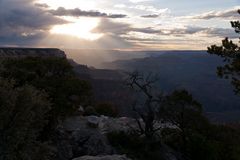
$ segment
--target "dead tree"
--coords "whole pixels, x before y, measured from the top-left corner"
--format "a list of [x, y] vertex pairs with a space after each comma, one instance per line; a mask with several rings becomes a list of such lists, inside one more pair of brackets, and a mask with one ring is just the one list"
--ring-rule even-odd
[[132, 108], [134, 112], [135, 112], [137, 116], [135, 117], [138, 127], [139, 128], [135, 131], [140, 135], [144, 135], [146, 138], [151, 139], [155, 136], [156, 132], [160, 130], [162, 126], [157, 126], [156, 123], [160, 121], [159, 117], [157, 115], [159, 108], [163, 99], [163, 95], [157, 96], [154, 95], [153, 92], [154, 83], [158, 80], [157, 76], [153, 76], [152, 74], [147, 74], [149, 75], [145, 76], [136, 71], [135, 72], [128, 74], [128, 77], [126, 81], [127, 82], [126, 84], [136, 91], [141, 93], [142, 94], [143, 94], [144, 99], [139, 98], [144, 102], [140, 105], [135, 102]]

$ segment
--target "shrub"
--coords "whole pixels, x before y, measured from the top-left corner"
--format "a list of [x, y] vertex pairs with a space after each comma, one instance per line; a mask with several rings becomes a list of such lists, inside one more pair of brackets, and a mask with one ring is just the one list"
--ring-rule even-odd
[[[91, 86], [87, 81], [81, 80], [74, 74], [72, 67], [66, 58], [52, 57], [47, 58], [45, 57], [28, 57], [19, 59], [10, 58], [3, 61], [3, 68], [0, 72], [0, 76], [9, 79], [15, 79], [15, 86], [22, 86], [26, 84], [32, 85], [38, 89], [43, 90], [47, 92], [52, 102], [51, 118], [51, 122], [55, 123], [58, 121], [63, 119], [73, 113], [78, 109], [77, 106], [81, 105], [85, 105], [91, 102]], [[78, 98], [72, 102], [71, 98], [73, 95]]]
[[[40, 138], [43, 127], [46, 125], [47, 121], [48, 114], [51, 108], [51, 105], [45, 92], [38, 90], [31, 86], [27, 85], [20, 87], [14, 87], [14, 82], [0, 79], [0, 159], [3, 160], [20, 160], [18, 159], [27, 160], [47, 159], [52, 155], [51, 148], [48, 144], [41, 141]], [[41, 152], [44, 150], [46, 152]]]
[[159, 142], [151, 142], [146, 138], [142, 137], [142, 138], [136, 135], [132, 134], [128, 134], [124, 132], [111, 132], [113, 133], [108, 133], [107, 137], [111, 144], [112, 145], [120, 152], [123, 154], [127, 154], [130, 157], [134, 159], [145, 160], [153, 159], [153, 160], [157, 159], [158, 160], [163, 160], [163, 154], [161, 148], [161, 143]]
[[111, 103], [109, 102], [101, 102], [103, 103], [98, 103], [95, 107], [95, 109], [98, 114], [107, 116], [112, 117], [116, 117], [118, 114], [117, 108]]

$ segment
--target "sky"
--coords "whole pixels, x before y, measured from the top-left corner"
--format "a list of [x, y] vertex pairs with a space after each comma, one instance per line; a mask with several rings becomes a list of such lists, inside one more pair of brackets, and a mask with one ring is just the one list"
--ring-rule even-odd
[[105, 49], [134, 50], [205, 50], [210, 44], [218, 44], [225, 37], [229, 37], [236, 40], [238, 36], [231, 27], [230, 20], [239, 20], [240, 16], [237, 12], [240, 7], [240, 0], [203, 0], [199, 1], [187, 0], [67, 0], [0, 0], [0, 46], [5, 47], [46, 47], [57, 48], [80, 49]]

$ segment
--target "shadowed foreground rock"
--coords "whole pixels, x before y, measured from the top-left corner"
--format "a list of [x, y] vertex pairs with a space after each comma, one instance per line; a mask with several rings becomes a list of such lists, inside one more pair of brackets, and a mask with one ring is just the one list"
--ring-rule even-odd
[[[108, 155], [115, 154], [115, 152], [114, 148], [110, 145], [106, 136], [101, 133], [99, 129], [91, 124], [89, 124], [89, 118], [91, 123], [93, 115], [89, 117], [73, 117], [69, 119], [64, 123], [62, 127], [59, 128], [56, 137], [56, 139], [58, 151], [58, 159], [61, 160], [67, 160], [78, 157], [86, 155], [96, 156], [97, 155]], [[94, 123], [95, 125], [95, 120]]]
[[85, 156], [73, 159], [74, 160], [132, 160], [128, 158], [124, 155], [108, 155], [106, 156]]
[[[110, 145], [106, 136], [107, 133], [112, 132], [118, 132], [122, 131], [125, 132], [129, 132], [133, 128], [137, 127], [136, 121], [134, 119], [125, 117], [117, 118], [113, 118], [102, 116], [101, 117], [91, 116], [84, 117], [81, 116], [71, 117], [64, 121], [62, 125], [58, 129], [58, 133], [56, 136], [57, 147], [58, 153], [58, 160], [67, 160], [79, 157], [81, 157], [73, 160], [129, 160], [124, 156], [114, 155], [119, 154], [114, 147]], [[167, 160], [176, 160], [171, 157], [173, 154], [169, 152], [169, 148], [164, 151]], [[155, 124], [160, 125], [164, 128], [166, 127], [170, 128], [175, 127], [168, 124]], [[112, 154], [114, 156], [108, 156]]]

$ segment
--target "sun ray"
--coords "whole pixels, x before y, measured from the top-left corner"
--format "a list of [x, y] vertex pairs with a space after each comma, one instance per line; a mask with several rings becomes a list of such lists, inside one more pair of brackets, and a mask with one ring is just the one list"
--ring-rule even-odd
[[[92, 40], [96, 40], [98, 39], [103, 35], [99, 33], [92, 33], [91, 31], [95, 28], [96, 28], [99, 22], [99, 19], [93, 18], [87, 18], [83, 17], [81, 18], [75, 19], [73, 23], [66, 24], [62, 25], [57, 25], [52, 28], [50, 32], [53, 34], [61, 34], [73, 36], [77, 37], [81, 39]], [[69, 17], [68, 20], [70, 20]]]

